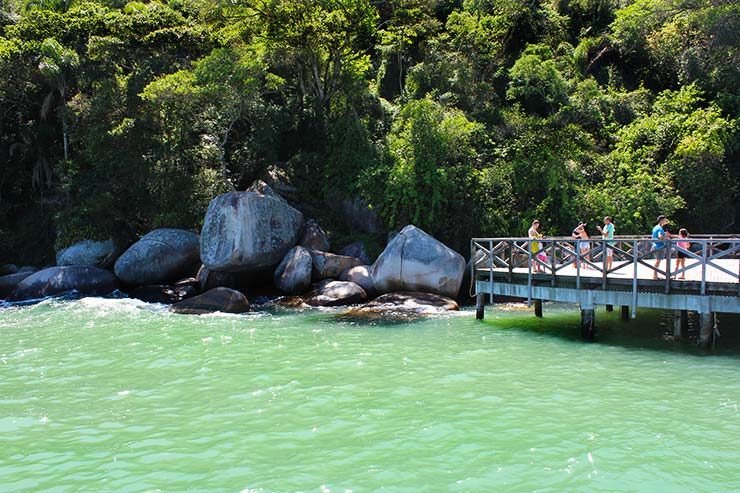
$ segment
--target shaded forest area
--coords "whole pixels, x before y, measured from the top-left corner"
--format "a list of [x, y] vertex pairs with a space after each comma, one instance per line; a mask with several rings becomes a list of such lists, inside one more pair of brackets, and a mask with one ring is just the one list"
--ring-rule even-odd
[[593, 222], [612, 214], [619, 234], [648, 233], [658, 213], [670, 215], [674, 225], [695, 232], [738, 232], [740, 156], [740, 3], [731, 0], [209, 0], [132, 1], [0, 0], [0, 260], [40, 264], [53, 262], [54, 251], [84, 239], [114, 239], [126, 244], [157, 226], [199, 230], [210, 199], [228, 190], [242, 190], [256, 178], [271, 177], [290, 191], [290, 199], [328, 230], [337, 246], [359, 237], [373, 245], [384, 245], [386, 233], [411, 222], [464, 254], [471, 236], [524, 235], [533, 217], [541, 219], [545, 234], [567, 234], [580, 220]]

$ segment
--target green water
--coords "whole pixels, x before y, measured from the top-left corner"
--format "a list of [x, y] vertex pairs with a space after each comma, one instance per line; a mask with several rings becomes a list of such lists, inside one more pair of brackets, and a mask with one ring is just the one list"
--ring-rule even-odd
[[577, 336], [578, 317], [574, 308], [545, 306], [545, 320], [511, 309], [488, 310], [486, 322], [475, 322], [472, 311], [410, 324], [372, 325], [335, 321], [335, 312], [195, 317], [169, 314], [154, 306], [127, 300], [86, 299], [74, 302], [52, 302], [0, 311], [0, 491], [206, 491], [245, 492], [596, 491], [740, 491], [740, 345], [733, 327], [723, 326], [722, 347], [712, 356], [662, 338], [670, 329], [665, 313], [642, 313], [638, 321], [620, 322], [616, 313], [597, 315], [601, 331], [597, 343], [583, 343]]

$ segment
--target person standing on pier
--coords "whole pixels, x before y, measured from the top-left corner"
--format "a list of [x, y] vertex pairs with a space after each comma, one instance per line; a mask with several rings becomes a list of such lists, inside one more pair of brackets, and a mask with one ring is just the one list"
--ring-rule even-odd
[[[533, 259], [533, 268], [534, 272], [541, 272], [542, 269], [537, 259], [538, 254], [540, 250], [540, 242], [536, 241], [530, 241], [530, 248]], [[532, 224], [528, 231], [528, 236], [530, 240], [534, 240], [542, 238], [543, 236], [538, 230], [540, 224], [539, 220], [535, 219]]]
[[659, 215], [657, 219], [657, 224], [653, 227], [652, 232], [653, 243], [651, 251], [655, 256], [655, 262], [654, 266], [656, 270], [653, 271], [653, 279], [658, 281], [658, 272], [661, 260], [665, 258], [667, 262], [670, 262], [669, 248], [668, 248], [664, 239], [672, 237], [669, 232], [665, 231], [664, 227], [668, 222], [667, 218], [663, 215]]
[[[585, 229], [587, 223], [581, 221], [578, 226], [572, 231], [572, 236], [575, 240], [576, 246], [580, 253], [580, 257], [590, 262], [589, 252], [590, 248], [589, 236]], [[583, 269], [589, 269], [588, 263], [583, 263]], [[578, 268], [579, 262], [577, 258], [575, 262], [575, 267]]]
[[[603, 228], [597, 225], [597, 228], [602, 235], [602, 239], [611, 240], [614, 238], [615, 227], [612, 220], [611, 216], [604, 216], [604, 226]], [[610, 241], [606, 243], [605, 260], [605, 267], [608, 272], [612, 268], [613, 260], [613, 248], [614, 242]]]

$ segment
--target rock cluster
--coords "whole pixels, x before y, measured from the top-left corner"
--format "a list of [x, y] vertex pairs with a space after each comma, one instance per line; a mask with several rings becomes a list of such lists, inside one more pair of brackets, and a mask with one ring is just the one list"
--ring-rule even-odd
[[406, 317], [457, 309], [453, 300], [461, 285], [465, 262], [461, 256], [415, 226], [409, 225], [392, 238], [373, 264], [362, 242], [352, 243], [333, 254], [328, 236], [315, 220], [304, 221], [303, 215], [265, 183], [257, 181], [244, 192], [230, 192], [214, 198], [209, 205], [201, 233], [167, 228], [151, 231], [122, 252], [113, 241], [83, 241], [57, 253], [57, 265], [37, 272], [27, 267], [19, 269], [13, 264], [0, 265], [0, 298], [14, 301], [38, 299], [72, 292], [82, 295], [106, 295], [120, 288], [130, 296], [149, 302], [168, 304], [174, 313], [199, 314], [213, 312], [244, 313], [252, 308], [244, 292], [259, 289], [275, 290], [289, 296], [290, 303], [277, 302], [281, 306], [304, 307], [354, 305], [376, 299], [350, 312], [352, 316], [375, 317], [387, 314], [392, 318], [399, 314]]

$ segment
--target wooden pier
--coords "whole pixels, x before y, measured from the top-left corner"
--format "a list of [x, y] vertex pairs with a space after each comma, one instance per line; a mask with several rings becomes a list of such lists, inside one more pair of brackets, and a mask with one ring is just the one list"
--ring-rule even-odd
[[[679, 248], [677, 239], [665, 240], [663, 248], [655, 250], [652, 238], [620, 236], [610, 240], [590, 239], [585, 249], [571, 238], [475, 238], [471, 240], [472, 275], [477, 305], [476, 315], [480, 320], [484, 317], [485, 295], [492, 301], [494, 296], [521, 297], [534, 306], [536, 315], [542, 316], [542, 301], [578, 303], [581, 309], [581, 332], [584, 338], [593, 338], [595, 326], [595, 306], [604, 305], [609, 309], [619, 305], [622, 318], [636, 317], [637, 308], [656, 308], [676, 311], [674, 337], [686, 338], [688, 311], [700, 313], [700, 346], [711, 346], [717, 331], [715, 313], [740, 313], [740, 237], [727, 235], [691, 236], [689, 248]], [[609, 268], [605, 267], [607, 248], [612, 252], [613, 261]], [[668, 255], [671, 261], [662, 260], [656, 268], [656, 255]], [[685, 266], [678, 268], [676, 256], [685, 256]]]

